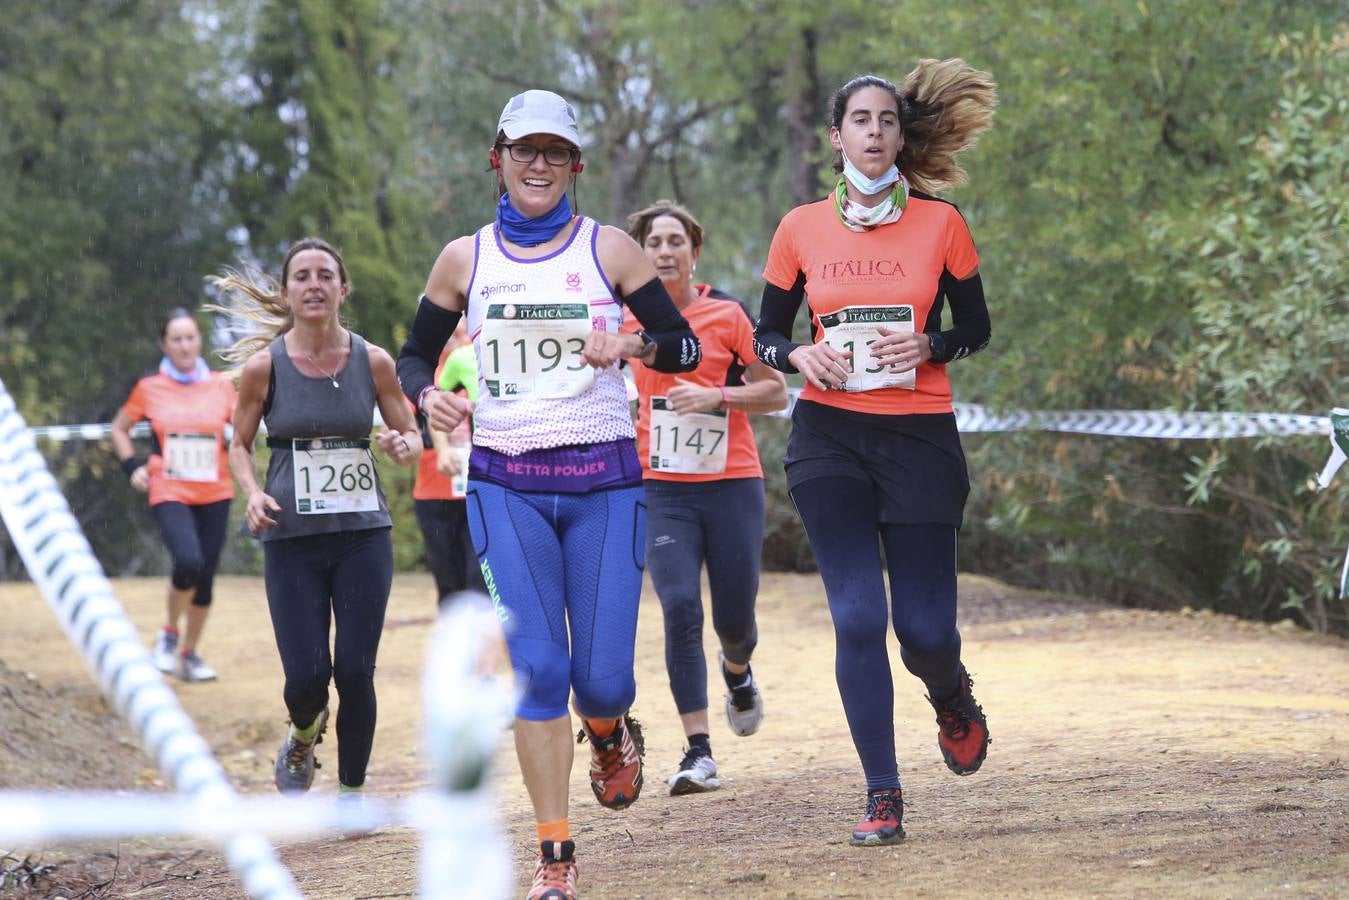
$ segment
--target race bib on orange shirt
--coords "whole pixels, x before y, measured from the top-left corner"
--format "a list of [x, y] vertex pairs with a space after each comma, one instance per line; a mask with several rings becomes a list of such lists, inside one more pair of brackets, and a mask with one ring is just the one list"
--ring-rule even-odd
[[650, 469], [656, 471], [690, 474], [718, 474], [726, 470], [729, 426], [727, 412], [720, 410], [682, 415], [676, 413], [672, 404], [666, 397], [652, 396], [651, 401], [649, 435]]
[[163, 452], [165, 478], [175, 480], [192, 482], [215, 483], [219, 478], [219, 459], [220, 443], [215, 434], [175, 431], [168, 431], [165, 436]]
[[911, 305], [880, 306], [862, 305], [846, 307], [818, 317], [826, 342], [836, 350], [851, 353], [852, 368], [843, 389], [850, 392], [859, 392], [892, 387], [914, 390], [916, 385], [915, 370], [897, 374], [889, 372], [888, 368], [875, 363], [871, 353], [871, 345], [881, 337], [878, 329], [883, 327], [892, 332], [914, 332], [914, 311]]

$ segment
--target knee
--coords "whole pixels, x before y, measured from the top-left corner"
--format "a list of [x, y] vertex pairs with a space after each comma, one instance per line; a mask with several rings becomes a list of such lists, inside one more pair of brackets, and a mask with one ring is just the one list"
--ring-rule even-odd
[[171, 579], [173, 587], [178, 590], [184, 590], [198, 586], [198, 582], [206, 568], [205, 559], [199, 554], [189, 554], [175, 557]]
[[685, 591], [664, 592], [660, 597], [667, 636], [677, 639], [701, 638], [704, 622], [704, 614], [700, 596], [695, 592], [691, 594]]
[[960, 644], [959, 634], [954, 621], [943, 618], [942, 620], [922, 622], [897, 622], [895, 627], [896, 635], [905, 653], [916, 659], [930, 659], [944, 657], [958, 651]]
[[845, 609], [834, 609], [833, 618], [837, 644], [840, 649], [868, 647], [877, 643], [884, 644], [886, 639], [886, 617], [884, 603], [878, 603], [872, 608], [861, 606], [855, 606]]
[[567, 714], [567, 703], [571, 692], [570, 675], [570, 662], [567, 652], [551, 642], [535, 640], [515, 640], [508, 643], [520, 698], [516, 713], [526, 720], [545, 721]]
[[374, 664], [366, 665], [360, 662], [354, 663], [340, 659], [334, 661], [333, 670], [333, 682], [337, 689], [339, 695], [348, 694], [354, 691], [361, 691], [373, 686]]
[[625, 674], [583, 682], [579, 682], [574, 685], [577, 710], [583, 715], [590, 718], [616, 718], [628, 710], [635, 699], [636, 690], [635, 681], [631, 674]]

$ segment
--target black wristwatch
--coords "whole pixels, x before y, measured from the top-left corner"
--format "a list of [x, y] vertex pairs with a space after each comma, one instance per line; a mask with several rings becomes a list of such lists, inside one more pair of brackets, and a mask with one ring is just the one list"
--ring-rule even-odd
[[931, 360], [936, 362], [940, 362], [944, 361], [946, 354], [946, 348], [944, 339], [939, 332], [927, 333], [929, 341]]
[[657, 348], [657, 342], [652, 338], [650, 334], [643, 329], [635, 333], [643, 342], [641, 349], [635, 356], [640, 359], [645, 357]]

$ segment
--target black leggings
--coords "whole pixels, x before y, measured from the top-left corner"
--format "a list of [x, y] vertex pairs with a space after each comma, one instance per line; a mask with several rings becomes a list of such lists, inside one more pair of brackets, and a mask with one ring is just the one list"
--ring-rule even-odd
[[208, 504], [190, 505], [174, 501], [157, 503], [151, 509], [173, 561], [171, 584], [177, 590], [196, 589], [191, 604], [204, 607], [211, 605], [213, 597], [213, 581], [226, 534], [231, 501], [227, 499]]
[[704, 613], [701, 592], [701, 575], [705, 561], [708, 576], [713, 627], [727, 660], [739, 664], [749, 663], [758, 639], [755, 612], [764, 530], [764, 488], [762, 478], [746, 478], [704, 482], [669, 482], [652, 479], [645, 482], [647, 501], [647, 567], [664, 612], [667, 670], [677, 710], [681, 715], [708, 709], [707, 670], [703, 647]]
[[[373, 529], [298, 537], [264, 542], [266, 594], [285, 677], [284, 701], [294, 725], [307, 728], [328, 704], [328, 683], [331, 677], [340, 699], [336, 723], [340, 782], [352, 788], [364, 784], [376, 724], [376, 697], [372, 678], [393, 574], [393, 555], [390, 528]], [[336, 623], [332, 653], [329, 649], [330, 622]]]
[[486, 593], [486, 587], [468, 528], [465, 500], [414, 500], [415, 512], [424, 540], [427, 564], [434, 578], [439, 602], [443, 603], [447, 597], [464, 590], [475, 590]]
[[[893, 684], [887, 650], [887, 611], [901, 646], [901, 657], [908, 670], [922, 680], [933, 698], [951, 696], [958, 687], [961, 642], [956, 625], [956, 527], [945, 524], [878, 524], [877, 494], [868, 482], [848, 477], [820, 477], [804, 482], [791, 491], [821, 573], [836, 634], [836, 677], [850, 730], [870, 788], [899, 786], [895, 749]], [[883, 568], [888, 570], [891, 598], [887, 605]], [[885, 548], [885, 565], [881, 561], [880, 544]]]

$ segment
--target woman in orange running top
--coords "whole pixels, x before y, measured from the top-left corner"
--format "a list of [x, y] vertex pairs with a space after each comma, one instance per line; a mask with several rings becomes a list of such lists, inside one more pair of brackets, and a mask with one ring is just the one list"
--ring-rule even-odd
[[[189, 682], [213, 680], [217, 674], [196, 652], [213, 597], [213, 578], [226, 534], [230, 504], [234, 495], [225, 448], [225, 428], [232, 418], [237, 395], [232, 380], [209, 370], [201, 355], [202, 337], [197, 322], [188, 309], [173, 309], [162, 326], [159, 344], [164, 354], [157, 372], [140, 379], [112, 422], [111, 437], [114, 449], [134, 489], [148, 493], [150, 506], [173, 561], [167, 604], [167, 619], [154, 644], [156, 667]], [[152, 452], [146, 460], [136, 457], [130, 431], [141, 419], [150, 421]]]
[[[906, 668], [924, 682], [939, 723], [938, 743], [946, 764], [955, 774], [973, 774], [985, 758], [989, 732], [961, 659], [956, 617], [956, 540], [969, 485], [952, 404], [946, 365], [984, 348], [991, 334], [974, 245], [958, 208], [929, 193], [965, 180], [953, 156], [990, 123], [996, 88], [990, 78], [957, 59], [922, 61], [900, 88], [874, 75], [856, 76], [835, 93], [830, 106], [829, 134], [840, 176], [832, 195], [788, 212], [773, 235], [755, 349], [768, 365], [806, 377], [784, 460], [790, 490], [820, 568], [836, 633], [836, 675], [851, 733], [865, 774], [868, 791], [866, 815], [851, 834], [854, 845], [890, 844], [902, 839], [902, 799], [894, 742], [893, 687], [886, 646], [887, 602], [883, 568], [889, 572], [891, 618]], [[812, 334], [806, 344], [791, 341], [793, 321], [803, 298], [808, 298]], [[949, 300], [954, 327], [943, 329], [942, 308]]]
[[629, 233], [645, 250], [670, 295], [700, 341], [703, 357], [697, 369], [682, 376], [659, 373], [637, 360], [631, 363], [639, 396], [637, 440], [647, 500], [647, 564], [664, 613], [667, 673], [688, 746], [675, 772], [667, 781], [673, 796], [719, 789], [719, 774], [711, 751], [700, 573], [706, 561], [711, 598], [712, 623], [721, 645], [718, 668], [726, 687], [724, 708], [729, 728], [740, 737], [756, 733], [765, 711], [762, 696], [749, 667], [758, 636], [755, 614], [765, 515], [763, 472], [747, 413], [768, 413], [787, 406], [785, 378], [753, 355], [753, 320], [738, 299], [692, 279], [704, 241], [704, 229], [687, 209], [667, 199], [629, 216]]

